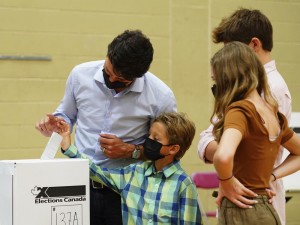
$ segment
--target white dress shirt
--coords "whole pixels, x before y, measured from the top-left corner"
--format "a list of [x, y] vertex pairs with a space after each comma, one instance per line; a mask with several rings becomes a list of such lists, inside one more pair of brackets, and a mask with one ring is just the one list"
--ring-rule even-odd
[[98, 138], [100, 133], [108, 133], [113, 134], [127, 143], [138, 144], [142, 143], [147, 135], [153, 119], [163, 112], [171, 112], [176, 111], [176, 102], [174, 94], [169, 87], [158, 78], [148, 71], [143, 77], [137, 79], [126, 89], [118, 93], [106, 87], [103, 76], [103, 67], [105, 60], [84, 63], [74, 67], [67, 80], [65, 94], [54, 115], [64, 118], [72, 127], [76, 125], [75, 136], [75, 144], [79, 151], [86, 154], [95, 164], [104, 166], [108, 168], [122, 167], [136, 161], [132, 159], [108, 159], [99, 148]]

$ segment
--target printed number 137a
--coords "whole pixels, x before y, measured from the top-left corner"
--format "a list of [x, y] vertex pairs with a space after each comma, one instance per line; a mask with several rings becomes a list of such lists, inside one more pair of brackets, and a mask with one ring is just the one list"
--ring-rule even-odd
[[51, 215], [52, 213], [51, 225], [83, 225], [82, 209], [82, 205], [78, 204], [80, 205], [61, 206], [57, 206], [51, 207]]
[[77, 213], [75, 211], [73, 215], [72, 212], [62, 212], [58, 214], [56, 214], [56, 225], [79, 225]]

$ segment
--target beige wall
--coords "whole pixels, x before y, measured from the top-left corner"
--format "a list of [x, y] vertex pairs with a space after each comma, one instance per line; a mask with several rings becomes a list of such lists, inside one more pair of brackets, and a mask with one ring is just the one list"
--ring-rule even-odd
[[0, 60], [0, 159], [39, 158], [44, 147], [48, 140], [35, 131], [34, 124], [48, 112], [53, 112], [57, 106], [63, 95], [66, 78], [74, 65], [85, 61], [103, 59], [106, 53], [106, 47], [113, 37], [126, 29], [140, 29], [150, 37], [155, 49], [155, 57], [151, 70], [172, 88], [177, 98], [179, 111], [186, 111], [197, 124], [197, 134], [192, 147], [183, 160], [183, 165], [188, 173], [198, 170], [212, 170], [212, 166], [204, 165], [198, 158], [196, 154], [196, 145], [198, 141], [198, 133], [209, 125], [209, 118], [213, 100], [210, 90], [211, 84], [209, 66], [209, 60], [211, 56], [221, 45], [212, 44], [210, 35], [212, 28], [218, 24], [221, 18], [228, 15], [240, 6], [259, 9], [269, 17], [273, 24], [274, 30], [274, 47], [273, 56], [276, 60], [278, 68], [283, 75], [290, 89], [293, 99], [293, 111], [300, 111], [299, 93], [300, 85], [300, 77], [297, 69], [300, 62], [300, 0], [293, 0], [226, 0], [153, 0], [149, 1], [127, 0], [119, 0], [109, 1], [105, 0], [71, 1], [54, 0], [50, 1], [22, 0], [2, 0], [0, 4], [0, 55], [25, 56], [46, 56], [51, 57], [52, 61], [30, 61]]
[[[38, 134], [34, 128], [34, 124], [47, 112], [53, 112], [63, 95], [66, 77], [74, 65], [85, 61], [101, 59], [105, 56], [107, 44], [111, 41], [114, 36], [120, 33], [125, 29], [142, 29], [151, 39], [155, 48], [155, 57], [151, 70], [173, 89], [177, 98], [179, 110], [187, 112], [197, 124], [198, 133], [207, 126], [213, 99], [210, 90], [211, 84], [209, 66], [209, 60], [211, 56], [221, 45], [215, 45], [211, 43], [211, 29], [218, 24], [221, 18], [228, 15], [240, 6], [261, 9], [271, 20], [274, 27], [274, 47], [273, 55], [277, 62], [278, 67], [287, 82], [293, 97], [293, 111], [300, 111], [299, 94], [300, 80], [296, 68], [300, 61], [300, 1], [243, 1], [233, 0], [229, 1], [217, 0], [204, 1], [194, 0], [155, 0], [147, 1], [129, 0], [125, 2], [121, 0], [115, 1], [75, 1], [71, 4], [67, 1], [19, 1], [3, 0], [0, 4], [0, 43], [1, 55], [24, 56], [46, 56], [51, 57], [52, 61], [28, 61], [0, 60], [0, 133], [1, 137], [0, 148], [0, 159], [34, 158], [39, 157], [47, 139]], [[195, 150], [199, 135], [196, 136], [193, 147], [183, 161], [187, 170], [193, 171], [202, 167], [207, 168], [197, 159]]]

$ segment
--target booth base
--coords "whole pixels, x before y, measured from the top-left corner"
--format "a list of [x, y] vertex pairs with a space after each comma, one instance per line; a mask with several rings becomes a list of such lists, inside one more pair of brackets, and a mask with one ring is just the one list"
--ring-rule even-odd
[[65, 159], [43, 160], [36, 159], [32, 160], [4, 160], [0, 161], [0, 225], [42, 225], [64, 225], [68, 224], [85, 225], [89, 225], [89, 169], [88, 160], [78, 159]]

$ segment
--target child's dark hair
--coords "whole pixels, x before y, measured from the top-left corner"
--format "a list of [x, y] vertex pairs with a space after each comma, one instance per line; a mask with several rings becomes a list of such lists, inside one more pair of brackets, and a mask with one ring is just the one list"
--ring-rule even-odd
[[271, 52], [273, 47], [273, 30], [272, 25], [270, 21], [261, 11], [241, 8], [234, 12], [231, 16], [223, 19], [217, 27], [213, 30], [212, 34], [212, 38], [214, 43], [218, 43], [222, 42], [226, 43], [234, 41], [239, 41], [248, 45], [254, 37], [258, 38], [261, 42], [264, 50]]

